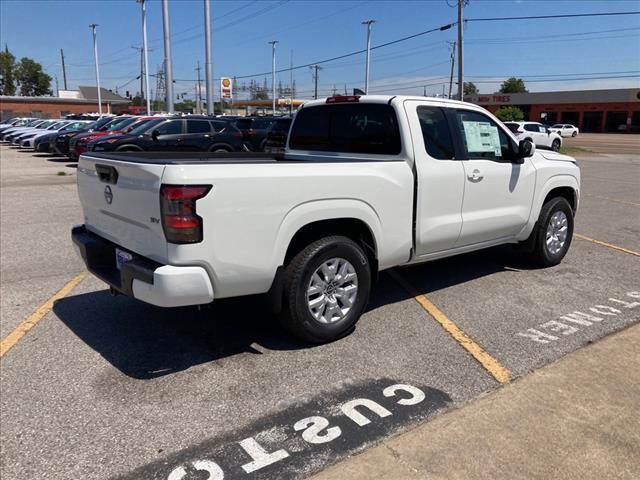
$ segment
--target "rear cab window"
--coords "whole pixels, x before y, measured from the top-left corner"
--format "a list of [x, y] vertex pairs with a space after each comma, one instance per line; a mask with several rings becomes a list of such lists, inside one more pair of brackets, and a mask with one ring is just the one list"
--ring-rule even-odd
[[289, 148], [295, 150], [319, 151], [345, 153], [375, 154], [386, 155], [397, 155], [401, 153], [402, 149], [399, 126], [394, 108], [386, 104], [363, 103], [321, 105], [304, 108], [298, 112], [292, 128], [289, 143]]

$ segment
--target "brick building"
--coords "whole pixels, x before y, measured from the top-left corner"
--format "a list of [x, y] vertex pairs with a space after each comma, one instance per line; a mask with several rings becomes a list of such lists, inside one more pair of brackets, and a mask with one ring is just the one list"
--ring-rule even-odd
[[468, 96], [464, 99], [479, 105], [493, 112], [503, 106], [512, 106], [520, 108], [524, 112], [525, 120], [542, 122], [551, 125], [557, 123], [564, 123], [576, 125], [583, 132], [607, 132], [640, 133], [640, 89], [631, 88], [625, 89], [544, 92], [509, 94], [483, 94]]
[[[0, 96], [0, 121], [18, 116], [46, 118], [59, 118], [69, 114], [78, 114], [94, 112], [98, 112], [97, 93], [96, 87], [84, 87], [80, 86], [78, 91], [60, 91], [59, 96], [53, 97]], [[118, 113], [130, 104], [129, 100], [101, 87], [101, 100], [103, 113]]]

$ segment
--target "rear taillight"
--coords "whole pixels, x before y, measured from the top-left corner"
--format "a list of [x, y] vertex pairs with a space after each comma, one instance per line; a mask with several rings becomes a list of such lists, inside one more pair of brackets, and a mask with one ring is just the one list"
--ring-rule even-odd
[[162, 185], [161, 190], [161, 211], [163, 228], [166, 240], [171, 243], [182, 244], [197, 243], [202, 241], [203, 237], [202, 218], [196, 214], [196, 201], [206, 196], [212, 185]]

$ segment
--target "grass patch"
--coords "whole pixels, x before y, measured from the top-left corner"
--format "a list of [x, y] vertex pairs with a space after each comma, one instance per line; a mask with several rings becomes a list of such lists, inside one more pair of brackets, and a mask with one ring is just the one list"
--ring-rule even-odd
[[560, 153], [565, 154], [571, 155], [583, 153], [591, 153], [592, 151], [588, 149], [580, 147], [572, 146], [562, 145], [560, 149]]

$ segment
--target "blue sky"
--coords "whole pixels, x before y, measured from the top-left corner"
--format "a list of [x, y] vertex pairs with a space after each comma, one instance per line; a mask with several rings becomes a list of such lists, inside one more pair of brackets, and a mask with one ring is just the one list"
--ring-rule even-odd
[[[455, 0], [397, 1], [212, 0], [214, 75], [238, 76], [271, 71], [271, 53], [269, 40], [278, 40], [277, 68], [288, 68], [292, 50], [294, 65], [309, 63], [365, 48], [366, 34], [362, 20], [374, 19], [372, 46], [456, 21]], [[465, 30], [465, 76], [475, 82], [484, 94], [496, 91], [501, 80], [511, 75], [524, 77], [530, 91], [569, 90], [587, 88], [640, 87], [640, 15], [629, 16], [467, 23]], [[65, 51], [69, 88], [95, 84], [90, 23], [97, 23], [102, 84], [108, 88], [134, 92], [139, 89], [139, 54], [131, 47], [141, 45], [140, 6], [133, 0], [48, 0], [44, 1], [2, 0], [0, 4], [0, 41], [18, 58], [26, 56], [41, 62], [51, 76], [57, 75], [62, 89], [60, 47]], [[376, 93], [422, 94], [424, 84], [429, 94], [441, 92], [449, 72], [448, 42], [456, 39], [456, 30], [452, 28], [372, 51], [370, 92]], [[170, 0], [174, 78], [179, 80], [174, 90], [193, 96], [196, 61], [204, 65], [203, 4], [202, 0]], [[467, 18], [640, 10], [640, 1], [613, 1], [471, 0], [464, 13]], [[364, 58], [363, 54], [323, 65], [320, 75], [320, 95], [329, 95], [334, 87], [339, 91], [364, 86]], [[147, 0], [148, 36], [150, 43], [150, 71], [154, 73], [163, 58], [161, 4], [159, 0]], [[300, 97], [309, 98], [313, 94], [311, 72], [306, 68], [294, 71]], [[593, 77], [636, 75], [632, 78], [574, 80], [591, 73]], [[289, 79], [289, 72], [278, 76], [286, 84]], [[262, 83], [264, 75], [255, 79]]]

